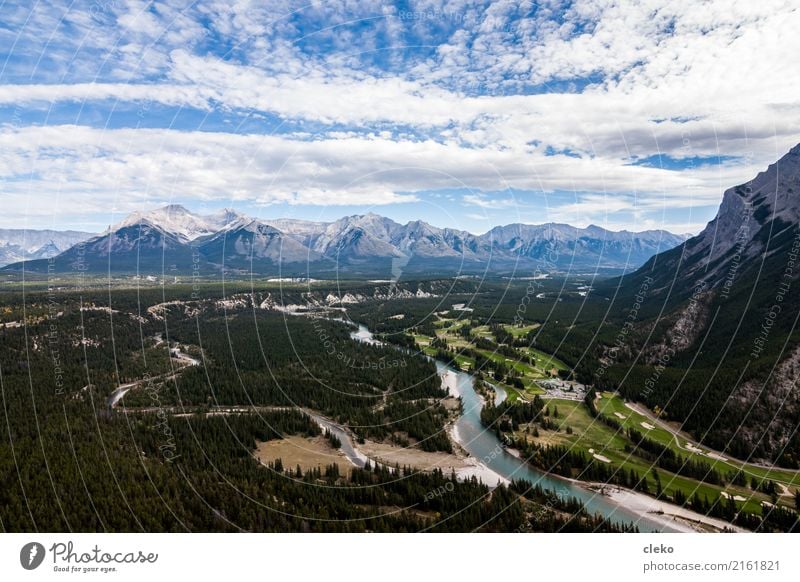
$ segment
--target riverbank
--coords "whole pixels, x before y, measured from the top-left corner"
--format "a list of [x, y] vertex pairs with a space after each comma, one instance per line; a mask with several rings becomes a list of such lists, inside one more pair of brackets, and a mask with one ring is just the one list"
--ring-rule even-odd
[[628, 510], [633, 511], [652, 520], [657, 521], [684, 532], [721, 532], [726, 531], [743, 532], [747, 531], [726, 521], [705, 515], [686, 508], [656, 499], [648, 495], [625, 488], [599, 483], [585, 483], [581, 483], [594, 493], [607, 497]]
[[367, 462], [387, 467], [392, 470], [395, 465], [412, 467], [421, 471], [432, 471], [439, 468], [446, 473], [454, 472], [459, 480], [463, 481], [475, 477], [492, 488], [502, 483], [509, 484], [508, 480], [490, 469], [473, 456], [462, 446], [454, 424], [450, 424], [446, 429], [454, 448], [453, 453], [423, 451], [412, 447], [402, 447], [395, 445], [367, 440], [358, 445], [354, 436], [348, 429], [317, 413], [305, 410], [323, 430], [329, 430], [340, 439], [342, 457], [355, 467], [364, 467]]

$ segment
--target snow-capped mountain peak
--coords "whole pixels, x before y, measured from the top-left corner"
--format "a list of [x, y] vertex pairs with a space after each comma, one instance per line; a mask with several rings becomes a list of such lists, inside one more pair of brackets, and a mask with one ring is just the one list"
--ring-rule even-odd
[[110, 228], [111, 232], [141, 223], [145, 221], [167, 232], [187, 241], [192, 241], [200, 237], [207, 236], [252, 219], [243, 214], [231, 209], [226, 208], [209, 215], [203, 215], [195, 214], [179, 204], [171, 204], [160, 208], [143, 212], [139, 211], [131, 213], [123, 220]]
[[208, 224], [215, 228], [217, 230], [223, 230], [236, 227], [237, 226], [253, 220], [252, 218], [233, 209], [228, 208], [224, 208], [221, 210], [204, 217]]

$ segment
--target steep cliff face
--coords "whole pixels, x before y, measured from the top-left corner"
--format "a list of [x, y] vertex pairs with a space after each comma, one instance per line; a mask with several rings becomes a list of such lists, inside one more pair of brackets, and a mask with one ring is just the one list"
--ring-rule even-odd
[[797, 225], [800, 214], [800, 145], [793, 148], [777, 162], [771, 165], [749, 182], [729, 189], [725, 192], [718, 214], [691, 246], [691, 255], [701, 255], [703, 260], [692, 262], [693, 267], [688, 274], [695, 274], [699, 280], [706, 281], [711, 288], [718, 288], [728, 280], [726, 267], [733, 254], [741, 262], [751, 261], [762, 255], [770, 246], [770, 239], [788, 225]]
[[787, 232], [795, 228], [800, 221], [800, 144], [750, 181], [726, 190], [716, 216], [701, 233], [670, 250], [655, 255], [634, 273], [608, 283], [610, 289], [620, 284], [623, 297], [637, 289], [645, 277], [654, 278], [651, 295], [673, 306], [689, 299], [698, 287], [728, 296], [734, 285], [738, 285], [746, 272], [785, 250], [790, 241]]
[[271, 226], [256, 220], [252, 220], [243, 224], [238, 224], [211, 237], [202, 244], [203, 255], [209, 260], [221, 265], [247, 266], [251, 263], [266, 260], [276, 263], [301, 263], [319, 260], [319, 255]]

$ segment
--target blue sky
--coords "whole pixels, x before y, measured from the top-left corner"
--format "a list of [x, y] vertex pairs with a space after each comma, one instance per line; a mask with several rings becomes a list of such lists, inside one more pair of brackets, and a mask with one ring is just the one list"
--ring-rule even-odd
[[544, 2], [447, 0], [303, 2], [77, 0], [73, 2], [3, 3], [0, 17], [0, 186], [4, 209], [0, 227], [104, 228], [129, 212], [177, 202], [199, 211], [230, 207], [264, 218], [291, 217], [327, 220], [370, 210], [401, 221], [417, 219], [478, 232], [509, 222], [595, 224], [615, 229], [697, 232], [714, 215], [725, 188], [749, 179], [800, 140], [800, 76], [795, 60], [800, 50], [800, 13], [793, 2], [666, 2], [619, 3], [602, 1]]

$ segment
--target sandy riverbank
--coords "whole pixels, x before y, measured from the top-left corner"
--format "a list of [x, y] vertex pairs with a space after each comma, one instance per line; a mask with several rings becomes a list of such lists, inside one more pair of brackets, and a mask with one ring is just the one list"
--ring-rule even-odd
[[495, 487], [501, 484], [510, 484], [509, 480], [492, 470], [477, 458], [469, 454], [463, 446], [456, 424], [452, 423], [447, 427], [448, 435], [454, 447], [455, 454], [463, 458], [465, 466], [457, 471], [458, 478], [462, 480], [470, 479], [474, 476], [484, 483], [491, 487]]
[[391, 467], [396, 465], [403, 466], [410, 466], [421, 471], [432, 471], [439, 468], [447, 475], [455, 473], [458, 479], [463, 481], [475, 477], [490, 487], [496, 487], [499, 483], [508, 484], [508, 480], [504, 478], [487, 467], [478, 459], [467, 454], [461, 447], [457, 440], [457, 433], [454, 426], [450, 426], [447, 430], [455, 449], [453, 453], [423, 451], [415, 448], [401, 447], [386, 443], [379, 443], [367, 440], [364, 444], [358, 444], [359, 451], [367, 456], [372, 461]]
[[422, 471], [431, 471], [435, 469], [440, 469], [448, 474], [468, 466], [466, 459], [457, 454], [442, 452], [430, 452], [411, 447], [403, 447], [387, 443], [383, 443], [367, 440], [362, 444], [358, 445], [359, 450], [371, 459], [385, 465], [392, 466], [399, 465], [400, 467], [409, 466]]
[[701, 514], [689, 509], [655, 499], [647, 495], [616, 486], [607, 485], [602, 483], [581, 483], [586, 487], [600, 495], [608, 497], [621, 506], [630, 511], [654, 521], [660, 522], [667, 526], [685, 532], [720, 532], [727, 529], [739, 532], [747, 531], [723, 520]]

